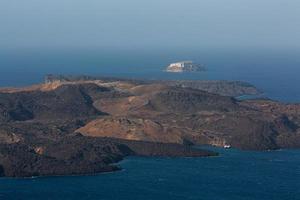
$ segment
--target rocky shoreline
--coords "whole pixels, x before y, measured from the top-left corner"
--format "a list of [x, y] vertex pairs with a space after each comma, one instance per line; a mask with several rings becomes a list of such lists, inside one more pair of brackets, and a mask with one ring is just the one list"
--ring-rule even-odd
[[45, 144], [34, 145], [18, 144], [0, 144], [0, 176], [11, 177], [26, 177], [49, 176], [72, 175], [82, 175], [116, 171], [121, 169], [119, 166], [114, 164], [122, 160], [127, 156], [151, 156], [174, 157], [198, 157], [215, 156], [218, 154], [210, 151], [196, 149], [178, 144], [166, 144], [146, 142], [139, 142], [113, 139], [111, 138], [91, 138], [78, 135], [73, 137], [65, 138], [56, 142], [49, 142]]
[[220, 81], [189, 81], [139, 80], [111, 78], [83, 77], [48, 76], [44, 84], [20, 88], [0, 89], [0, 176], [19, 177], [91, 174], [119, 170], [118, 166], [113, 164], [129, 156], [135, 155], [142, 156], [164, 156], [171, 157], [176, 156], [191, 157], [214, 156], [218, 153], [193, 148], [191, 145], [200, 145], [205, 144], [219, 146], [230, 146], [241, 149], [252, 150], [264, 150], [284, 148], [300, 148], [300, 104], [285, 104], [269, 100], [238, 100], [234, 98], [235, 94], [260, 92], [249, 84], [243, 83]]

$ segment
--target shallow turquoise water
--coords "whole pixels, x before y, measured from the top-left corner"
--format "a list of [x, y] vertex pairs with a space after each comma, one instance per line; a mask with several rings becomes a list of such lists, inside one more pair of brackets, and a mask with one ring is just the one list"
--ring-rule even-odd
[[213, 148], [221, 153], [220, 157], [200, 158], [156, 158], [130, 157], [120, 163], [124, 170], [114, 173], [110, 173], [92, 176], [50, 177], [27, 179], [20, 179], [0, 178], [0, 199], [10, 200], [19, 199], [59, 199], [86, 200], [84, 199], [118, 200], [122, 199], [126, 200], [139, 199], [149, 200], [158, 199], [180, 200], [184, 199], [207, 200], [239, 200], [243, 199], [252, 200], [295, 200], [300, 199], [300, 150], [286, 150], [263, 152], [253, 152], [241, 151], [233, 149], [225, 150], [217, 148]]

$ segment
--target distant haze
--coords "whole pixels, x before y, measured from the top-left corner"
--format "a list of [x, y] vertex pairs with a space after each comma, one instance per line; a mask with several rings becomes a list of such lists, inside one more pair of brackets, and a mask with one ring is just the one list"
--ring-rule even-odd
[[127, 47], [131, 48], [174, 47], [226, 47], [230, 46], [237, 47], [245, 46], [266, 47], [300, 47], [300, 0], [294, 0], [0, 0], [0, 48], [53, 47], [108, 47], [117, 48]]

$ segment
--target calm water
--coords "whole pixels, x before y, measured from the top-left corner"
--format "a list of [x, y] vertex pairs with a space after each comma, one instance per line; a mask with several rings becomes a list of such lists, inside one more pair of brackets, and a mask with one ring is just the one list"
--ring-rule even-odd
[[[161, 79], [192, 79], [241, 80], [250, 82], [265, 92], [268, 97], [287, 102], [300, 102], [300, 50], [290, 49], [271, 50], [265, 49], [230, 49], [178, 50], [149, 50], [145, 51], [131, 50], [69, 50], [36, 50], [0, 51], [0, 86], [15, 86], [26, 85], [43, 81], [44, 75], [49, 73], [60, 74], [84, 74], [108, 76], [118, 76], [136, 78]], [[161, 72], [169, 63], [180, 60], [190, 60], [207, 65], [208, 71], [200, 73], [173, 74]]]
[[[265, 152], [249, 152], [234, 150], [213, 149], [221, 153], [220, 157], [208, 158], [178, 158], [174, 159], [162, 158], [148, 158], [132, 157], [125, 160], [120, 163], [124, 170], [116, 173], [110, 173], [93, 176], [55, 177], [28, 179], [0, 179], [0, 199], [6, 200], [15, 199], [70, 199], [74, 200], [95, 199], [107, 200], [134, 199], [164, 199], [230, 200], [252, 199], [271, 200], [300, 200], [300, 150], [288, 150]], [[206, 79], [241, 80], [248, 81], [264, 91], [268, 97], [285, 102], [300, 102], [300, 51], [293, 50], [200, 50], [132, 51], [98, 51], [94, 50], [84, 51], [29, 51], [12, 51], [0, 52], [0, 86], [21, 86], [43, 81], [43, 76], [48, 73], [63, 74], [84, 74], [138, 78], [159, 79]], [[207, 65], [208, 71], [203, 73], [168, 74], [161, 71], [167, 64], [178, 60], [193, 60]]]
[[232, 149], [228, 150], [218, 149], [214, 149], [222, 153], [220, 157], [204, 158], [153, 158], [131, 157], [119, 163], [125, 170], [117, 172], [93, 176], [54, 177], [27, 179], [0, 179], [0, 199], [10, 200], [11, 199], [50, 199], [70, 199], [74, 200], [99, 199], [103, 200], [107, 199], [124, 200], [140, 199], [149, 200], [158, 199], [165, 200], [180, 200], [184, 199], [199, 200], [240, 200], [244, 199], [251, 200], [296, 200], [300, 199], [300, 150], [288, 150], [265, 152], [243, 152]]

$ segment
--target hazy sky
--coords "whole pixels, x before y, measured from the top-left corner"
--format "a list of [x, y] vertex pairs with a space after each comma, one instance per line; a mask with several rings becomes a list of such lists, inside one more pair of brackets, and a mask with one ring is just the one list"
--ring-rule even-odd
[[184, 46], [188, 47], [243, 46], [289, 46], [300, 47], [300, 0], [0, 0], [0, 48], [17, 47], [161, 47]]

